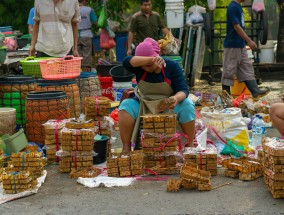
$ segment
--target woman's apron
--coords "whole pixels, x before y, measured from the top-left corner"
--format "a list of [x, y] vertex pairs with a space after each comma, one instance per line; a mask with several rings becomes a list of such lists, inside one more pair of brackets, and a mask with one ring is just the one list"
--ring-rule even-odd
[[162, 68], [162, 72], [164, 76], [164, 82], [158, 83], [153, 83], [145, 82], [145, 79], [148, 73], [145, 71], [135, 90], [135, 93], [138, 98], [140, 102], [139, 114], [136, 120], [134, 128], [131, 139], [131, 149], [133, 150], [136, 144], [137, 139], [140, 125], [140, 116], [144, 115], [145, 114], [157, 114], [156, 111], [156, 107], [162, 99], [168, 98], [172, 96], [174, 92], [171, 86], [171, 80], [166, 77], [164, 72], [164, 68]]

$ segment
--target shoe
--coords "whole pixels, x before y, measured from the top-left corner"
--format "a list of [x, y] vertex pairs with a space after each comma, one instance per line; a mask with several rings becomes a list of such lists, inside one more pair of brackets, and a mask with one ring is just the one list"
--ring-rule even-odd
[[230, 96], [231, 94], [231, 87], [226, 85], [222, 85], [222, 90], [228, 91], [227, 92]]
[[253, 97], [253, 98], [257, 99], [264, 96], [270, 92], [270, 89], [267, 89], [263, 90], [259, 89], [257, 84], [256, 80], [246, 80], [248, 81], [244, 81], [244, 82], [246, 86], [249, 90], [251, 94]]
[[256, 93], [252, 95], [253, 97], [253, 98], [257, 99], [262, 97], [266, 95], [270, 92], [270, 89], [265, 89], [267, 90], [260, 90]]

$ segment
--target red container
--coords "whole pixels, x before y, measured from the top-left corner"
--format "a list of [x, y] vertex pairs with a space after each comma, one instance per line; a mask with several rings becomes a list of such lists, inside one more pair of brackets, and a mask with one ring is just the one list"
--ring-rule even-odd
[[109, 99], [114, 100], [113, 91], [113, 86], [112, 77], [99, 77], [100, 82], [101, 84], [102, 92], [102, 96], [108, 97]]

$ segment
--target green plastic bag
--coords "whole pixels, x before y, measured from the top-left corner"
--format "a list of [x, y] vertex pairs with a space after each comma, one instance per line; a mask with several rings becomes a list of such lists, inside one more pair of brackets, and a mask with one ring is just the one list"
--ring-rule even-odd
[[244, 151], [244, 146], [238, 146], [233, 143], [232, 140], [229, 140], [221, 152], [221, 154], [226, 155], [233, 155], [237, 157], [241, 157], [245, 154], [243, 153]]
[[98, 27], [101, 28], [105, 27], [107, 23], [106, 13], [105, 10], [104, 6], [103, 6], [100, 12], [99, 18], [98, 21]]

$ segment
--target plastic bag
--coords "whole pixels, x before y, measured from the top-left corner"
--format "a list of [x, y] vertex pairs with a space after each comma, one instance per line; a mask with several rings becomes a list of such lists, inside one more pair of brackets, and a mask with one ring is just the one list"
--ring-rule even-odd
[[196, 24], [203, 23], [203, 19], [204, 20], [202, 15], [199, 12], [197, 7], [196, 6], [194, 12], [190, 15], [189, 16], [187, 19], [186, 23], [190, 25], [192, 24]]
[[255, 12], [260, 12], [265, 11], [265, 9], [264, 0], [255, 0], [253, 1], [252, 10]]
[[167, 55], [171, 55], [178, 54], [179, 52], [179, 45], [177, 41], [174, 37], [171, 32], [167, 32], [169, 33], [165, 36], [165, 38], [158, 41], [160, 47], [163, 53]]
[[113, 38], [110, 38], [110, 37], [106, 29], [101, 29], [100, 40], [100, 47], [103, 49], [110, 49], [116, 46], [116, 44]]
[[105, 6], [103, 6], [100, 12], [99, 18], [98, 21], [98, 27], [101, 28], [105, 27], [107, 24], [106, 13], [104, 7]]
[[195, 6], [191, 6], [188, 10], [189, 15], [190, 14], [196, 11], [199, 13], [203, 14], [206, 13], [206, 8], [202, 7], [198, 5], [193, 5]]
[[120, 25], [120, 23], [119, 22], [108, 19], [107, 18], [107, 23], [110, 29], [114, 32], [116, 32], [118, 29]]
[[242, 146], [238, 146], [233, 143], [233, 141], [229, 140], [221, 152], [221, 154], [226, 155], [233, 155], [237, 157], [240, 157], [244, 155], [244, 147]]
[[239, 108], [229, 108], [219, 111], [215, 110], [211, 112], [209, 108], [202, 108], [201, 115], [202, 113], [202, 118], [205, 123], [207, 127], [211, 127], [215, 129], [217, 133], [221, 136], [220, 137], [226, 140], [232, 140], [235, 144], [239, 146], [244, 146], [246, 150], [247, 149], [249, 141], [247, 126], [243, 117], [242, 118], [241, 109]]
[[10, 37], [6, 37], [3, 42], [3, 46], [6, 46], [7, 47], [9, 51], [13, 51], [17, 49], [17, 44], [14, 38]]
[[215, 11], [216, 5], [216, 0], [207, 0], [209, 10], [213, 11], [214, 9]]
[[232, 100], [233, 105], [235, 106], [233, 107], [239, 107], [239, 106], [241, 103], [243, 101], [249, 97], [245, 94], [244, 90], [245, 92], [245, 89], [244, 89], [241, 95], [240, 95], [236, 98]]

